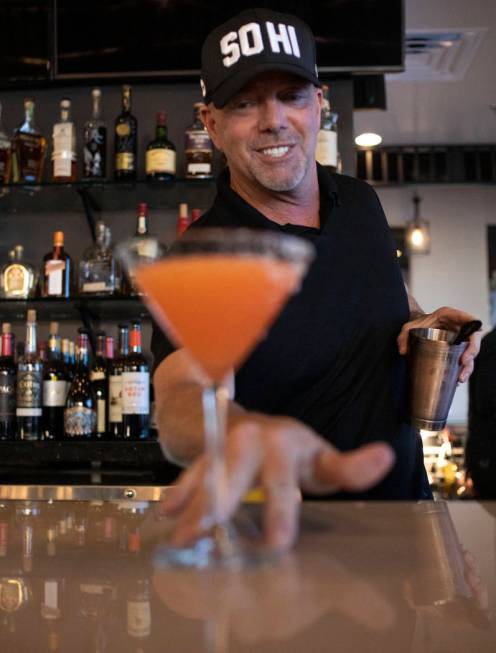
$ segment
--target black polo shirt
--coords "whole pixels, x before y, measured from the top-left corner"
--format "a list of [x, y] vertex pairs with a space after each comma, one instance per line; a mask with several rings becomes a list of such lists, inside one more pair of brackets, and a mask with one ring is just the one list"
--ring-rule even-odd
[[[317, 256], [303, 282], [301, 292], [292, 297], [267, 335], [235, 375], [235, 400], [245, 408], [270, 414], [293, 416], [308, 425], [341, 450], [355, 449], [362, 444], [379, 440], [390, 442], [396, 452], [397, 462], [390, 474], [376, 487], [360, 495], [341, 493], [336, 498], [360, 498], [397, 499], [429, 498], [420, 439], [406, 422], [406, 361], [398, 353], [396, 339], [403, 324], [409, 317], [408, 301], [391, 234], [377, 195], [370, 186], [351, 177], [330, 174], [318, 165], [320, 196], [320, 229], [280, 224], [268, 219], [231, 189], [227, 169], [219, 178], [217, 195], [213, 205], [192, 227], [197, 228], [216, 226], [234, 227], [238, 226], [296, 234], [315, 244]], [[174, 345], [155, 326], [152, 341], [155, 368], [174, 349]]]

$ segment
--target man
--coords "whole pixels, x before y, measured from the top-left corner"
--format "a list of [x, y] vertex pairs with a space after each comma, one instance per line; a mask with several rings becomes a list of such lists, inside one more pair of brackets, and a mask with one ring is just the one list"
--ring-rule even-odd
[[[406, 421], [406, 373], [404, 356], [411, 326], [444, 326], [455, 330], [472, 316], [446, 307], [424, 317], [413, 299], [410, 304], [400, 274], [388, 226], [376, 194], [368, 185], [341, 175], [330, 175], [315, 163], [315, 148], [323, 97], [316, 71], [314, 38], [307, 25], [295, 17], [264, 10], [248, 10], [212, 31], [205, 41], [202, 53], [203, 120], [216, 146], [223, 151], [229, 168], [220, 176], [215, 204], [193, 227], [215, 226], [246, 227], [300, 235], [314, 243], [318, 254], [303, 283], [302, 291], [292, 299], [266, 338], [236, 374], [227, 379], [231, 396], [228, 422], [227, 455], [229, 498], [224, 515], [230, 514], [251, 486], [260, 482], [265, 492], [265, 529], [269, 546], [279, 550], [289, 547], [296, 537], [299, 492], [343, 498], [413, 499], [430, 497], [423, 466], [421, 442]], [[204, 468], [201, 417], [201, 386], [206, 380], [182, 348], [178, 350], [156, 330], [152, 344], [155, 360], [154, 382], [162, 444], [169, 457], [189, 467], [166, 503], [166, 513], [179, 516], [175, 543], [182, 544], [201, 534], [206, 506], [202, 483]], [[479, 345], [475, 336], [464, 353], [461, 380], [468, 378]]]
[[477, 358], [473, 374], [470, 380], [469, 397], [469, 436], [467, 442], [465, 455], [467, 468], [471, 475], [478, 498], [487, 500], [496, 498], [496, 327], [482, 338], [480, 354]]

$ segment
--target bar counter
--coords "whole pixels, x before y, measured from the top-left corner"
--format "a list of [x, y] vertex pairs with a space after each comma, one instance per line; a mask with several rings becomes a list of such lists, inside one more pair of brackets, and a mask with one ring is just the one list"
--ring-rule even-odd
[[[294, 551], [275, 560], [247, 570], [191, 570], [162, 568], [160, 552], [171, 524], [160, 517], [158, 507], [166, 488], [110, 488], [107, 495], [104, 488], [53, 488], [0, 486], [0, 651], [4, 653], [52, 652], [69, 653], [184, 653], [188, 651], [212, 653], [351, 653], [360, 652], [397, 653], [492, 652], [496, 651], [496, 504], [471, 502], [381, 503], [303, 503], [300, 538]], [[255, 521], [259, 518], [260, 506], [243, 507]]]

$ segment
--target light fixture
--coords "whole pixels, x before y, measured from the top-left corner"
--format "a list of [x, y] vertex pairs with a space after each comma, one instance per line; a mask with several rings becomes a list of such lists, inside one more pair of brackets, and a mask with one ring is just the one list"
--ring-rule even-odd
[[413, 198], [414, 208], [414, 216], [412, 220], [407, 223], [406, 240], [408, 249], [411, 254], [430, 254], [430, 232], [429, 223], [420, 217], [420, 211], [419, 207], [421, 199], [416, 193]]
[[355, 137], [355, 142], [357, 146], [364, 147], [373, 147], [380, 144], [382, 141], [382, 137], [378, 134], [370, 132], [366, 132], [359, 135]]

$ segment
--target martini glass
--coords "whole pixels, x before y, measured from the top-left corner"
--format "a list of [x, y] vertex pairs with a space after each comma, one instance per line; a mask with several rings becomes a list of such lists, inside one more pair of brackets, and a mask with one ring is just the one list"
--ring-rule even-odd
[[313, 246], [303, 239], [288, 235], [243, 229], [207, 228], [190, 230], [165, 252], [151, 242], [145, 251], [157, 253], [156, 257], [143, 256], [143, 239], [127, 241], [118, 246], [116, 253], [142, 292], [143, 299], [156, 321], [177, 347], [184, 347], [205, 373], [209, 380], [202, 392], [204, 423], [204, 446], [207, 465], [205, 488], [208, 504], [206, 523], [210, 534], [185, 548], [169, 548], [161, 564], [199, 567], [238, 564], [248, 558], [257, 558], [258, 547], [241, 543], [221, 517], [227, 496], [227, 478], [225, 466], [224, 446], [229, 395], [224, 383], [226, 376], [241, 365], [253, 349], [263, 338], [291, 295], [297, 293], [308, 266], [314, 255]]

